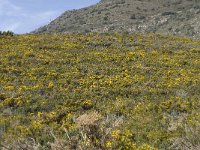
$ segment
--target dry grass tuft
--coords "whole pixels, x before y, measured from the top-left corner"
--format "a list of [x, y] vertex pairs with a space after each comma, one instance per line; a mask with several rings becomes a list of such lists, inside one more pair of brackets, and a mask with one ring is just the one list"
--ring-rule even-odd
[[94, 112], [87, 113], [80, 116], [76, 119], [77, 127], [86, 126], [90, 125], [94, 125], [100, 120], [103, 118], [97, 111], [92, 111]]

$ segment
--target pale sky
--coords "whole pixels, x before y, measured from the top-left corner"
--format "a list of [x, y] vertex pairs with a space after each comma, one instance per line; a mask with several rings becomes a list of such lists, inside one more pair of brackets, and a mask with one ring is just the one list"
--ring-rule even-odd
[[101, 0], [0, 0], [0, 31], [5, 31], [9, 30], [19, 34], [31, 32], [39, 27], [49, 23], [49, 22], [57, 17], [67, 10], [77, 9], [89, 6], [96, 3], [100, 1]]

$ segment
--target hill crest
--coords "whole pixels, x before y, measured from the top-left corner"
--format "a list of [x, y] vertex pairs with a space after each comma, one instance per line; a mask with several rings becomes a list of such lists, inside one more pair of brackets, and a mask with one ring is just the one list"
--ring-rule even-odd
[[188, 36], [195, 38], [200, 38], [200, 1], [196, 0], [163, 0], [158, 2], [158, 0], [102, 0], [95, 5], [88, 7], [76, 10], [67, 11], [47, 25], [40, 28], [34, 31], [33, 33], [74, 33], [81, 32], [79, 33], [90, 32], [118, 32], [141, 33], [150, 33], [148, 32], [171, 34], [175, 35]]

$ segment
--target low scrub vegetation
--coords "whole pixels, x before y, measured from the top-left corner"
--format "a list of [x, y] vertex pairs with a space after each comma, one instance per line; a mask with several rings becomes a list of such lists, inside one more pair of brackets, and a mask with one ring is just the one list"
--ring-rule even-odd
[[0, 37], [3, 36], [13, 36], [15, 34], [11, 31], [0, 31]]
[[17, 35], [12, 37], [6, 36], [0, 39], [0, 145], [1, 149], [56, 149], [60, 150], [65, 149], [106, 149], [110, 150], [121, 149], [145, 150], [168, 149], [199, 149], [200, 143], [200, 47], [200, 41], [187, 38], [156, 34], [141, 35], [139, 34], [100, 34], [90, 33], [85, 35], [81, 34], [51, 35]]

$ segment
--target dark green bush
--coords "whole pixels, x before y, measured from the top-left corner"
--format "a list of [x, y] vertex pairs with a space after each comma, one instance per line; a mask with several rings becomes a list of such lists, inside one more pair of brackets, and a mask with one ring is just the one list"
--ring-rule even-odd
[[0, 36], [14, 36], [14, 32], [10, 31], [0, 31]]

